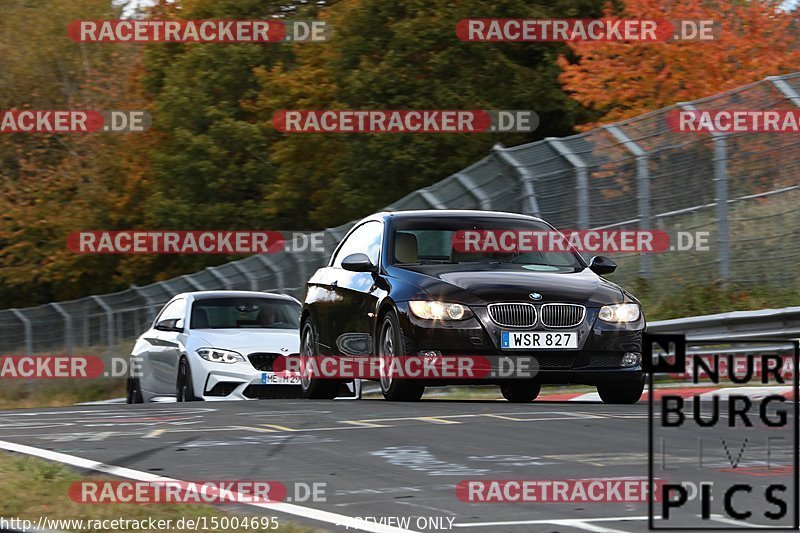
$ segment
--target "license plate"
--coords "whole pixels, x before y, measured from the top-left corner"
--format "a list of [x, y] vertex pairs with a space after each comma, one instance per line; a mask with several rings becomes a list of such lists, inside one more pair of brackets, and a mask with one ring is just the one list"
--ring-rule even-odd
[[262, 373], [262, 384], [276, 384], [301, 385], [300, 376], [283, 376], [270, 372], [268, 373]]
[[501, 348], [506, 349], [550, 350], [555, 349], [577, 349], [578, 345], [577, 332], [523, 332], [503, 331], [501, 334]]

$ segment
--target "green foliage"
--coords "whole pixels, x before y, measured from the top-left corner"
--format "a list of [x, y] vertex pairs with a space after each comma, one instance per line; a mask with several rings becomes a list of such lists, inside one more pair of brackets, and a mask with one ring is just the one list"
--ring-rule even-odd
[[297, 46], [293, 61], [259, 73], [261, 92], [255, 106], [267, 121], [278, 109], [534, 109], [542, 119], [539, 130], [530, 134], [287, 134], [272, 146], [269, 157], [277, 167], [277, 182], [268, 196], [268, 210], [280, 223], [316, 227], [337, 225], [372, 212], [418, 188], [432, 184], [484, 157], [495, 142], [514, 145], [548, 136], [570, 134], [580, 110], [560, 89], [555, 58], [565, 49], [561, 44], [477, 43], [460, 42], [453, 31], [458, 20], [475, 16], [562, 17], [587, 17], [598, 13], [601, 3], [560, 3], [556, 8], [514, 0], [501, 1], [490, 6], [482, 2], [433, 3], [416, 0], [403, 0], [391, 3], [360, 1], [339, 2], [322, 13], [335, 30], [335, 38], [326, 44]]
[[748, 286], [722, 285], [718, 283], [711, 283], [704, 285], [694, 285], [677, 288], [662, 283], [650, 288], [642, 279], [630, 287], [640, 300], [644, 308], [648, 321], [661, 320], [726, 312], [770, 308], [778, 308], [796, 305], [800, 297], [800, 293], [792, 288], [778, 288], [771, 286]]

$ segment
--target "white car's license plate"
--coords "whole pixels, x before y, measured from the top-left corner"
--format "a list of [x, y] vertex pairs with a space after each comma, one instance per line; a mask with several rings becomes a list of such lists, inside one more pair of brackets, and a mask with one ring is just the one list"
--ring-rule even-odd
[[272, 372], [266, 372], [262, 374], [262, 384], [278, 384], [299, 385], [301, 384], [300, 377], [296, 375], [292, 376], [286, 376], [278, 375]]
[[501, 348], [506, 349], [550, 350], [557, 349], [577, 349], [578, 345], [577, 332], [527, 332], [501, 331]]

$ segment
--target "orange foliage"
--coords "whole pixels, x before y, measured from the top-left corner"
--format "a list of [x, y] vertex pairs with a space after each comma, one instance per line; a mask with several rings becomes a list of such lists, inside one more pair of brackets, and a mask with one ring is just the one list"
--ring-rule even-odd
[[[601, 114], [598, 123], [614, 122], [676, 103], [708, 96], [773, 75], [779, 75], [794, 71], [800, 63], [800, 48], [798, 44], [798, 26], [795, 14], [781, 10], [778, 3], [760, 0], [749, 2], [718, 0], [688, 0], [681, 2], [665, 2], [661, 0], [623, 0], [623, 17], [638, 19], [697, 20], [713, 20], [718, 29], [714, 41], [654, 42], [576, 42], [568, 44], [578, 59], [573, 63], [563, 56], [558, 61], [563, 70], [560, 80], [568, 93], [584, 106]], [[613, 19], [621, 16], [609, 11], [606, 16]], [[597, 124], [584, 124], [581, 129], [588, 129]]]

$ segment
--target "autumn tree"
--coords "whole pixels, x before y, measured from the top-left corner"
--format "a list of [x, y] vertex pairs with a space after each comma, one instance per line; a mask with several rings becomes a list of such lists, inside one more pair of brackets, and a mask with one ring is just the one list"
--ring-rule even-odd
[[[800, 42], [796, 13], [785, 11], [785, 3], [771, 0], [756, 0], [749, 2], [733, 0], [688, 0], [681, 2], [664, 2], [660, 0], [623, 0], [620, 8], [606, 11], [606, 16], [638, 19], [687, 20], [714, 20], [717, 28], [714, 41], [650, 42], [574, 42], [569, 44], [571, 53], [558, 59], [563, 71], [560, 77], [562, 84], [575, 100], [595, 113], [597, 124], [616, 121], [670, 105], [711, 95], [770, 76], [795, 71], [800, 63]], [[581, 129], [587, 129], [595, 124], [587, 122]]]
[[[141, 157], [132, 158], [138, 141], [127, 135], [95, 133], [89, 134], [2, 133], [0, 137], [0, 302], [6, 306], [20, 306], [28, 303], [84, 296], [88, 291], [111, 290], [118, 287], [115, 258], [79, 256], [66, 249], [66, 238], [70, 232], [81, 229], [129, 226], [137, 221], [136, 205], [140, 200]], [[66, 24], [73, 19], [112, 18], [121, 14], [105, 0], [76, 0], [70, 3], [45, 0], [37, 2], [13, 1], [3, 7], [3, 15], [0, 19], [0, 54], [3, 58], [3, 67], [0, 71], [0, 109], [124, 109], [141, 107], [131, 87], [137, 61], [135, 50], [113, 45], [94, 46], [74, 43], [66, 36]]]
[[[165, 229], [280, 229], [271, 224], [266, 199], [274, 181], [275, 165], [269, 158], [270, 145], [278, 137], [246, 104], [258, 95], [260, 87], [255, 73], [258, 68], [270, 69], [277, 62], [289, 57], [291, 45], [280, 43], [155, 43], [146, 46], [142, 86], [153, 102], [153, 131], [159, 140], [147, 154], [151, 169], [152, 187], [146, 202], [141, 207], [145, 227]], [[153, 19], [270, 19], [276, 16], [314, 18], [317, 6], [283, 0], [184, 0], [180, 2], [159, 2], [148, 14]], [[236, 256], [164, 255], [125, 257], [120, 268], [133, 280], [151, 278], [164, 279], [232, 260]]]
[[334, 38], [328, 43], [296, 46], [292, 60], [259, 70], [261, 89], [254, 106], [262, 111], [265, 122], [279, 109], [533, 109], [542, 117], [539, 131], [529, 134], [287, 134], [270, 148], [269, 158], [277, 170], [277, 182], [267, 195], [269, 213], [283, 225], [320, 227], [340, 224], [385, 206], [417, 188], [430, 185], [486, 156], [495, 142], [514, 145], [544, 137], [570, 134], [581, 109], [559, 87], [556, 57], [565, 49], [560, 43], [489, 43], [459, 42], [454, 30], [459, 19], [474, 17], [592, 17], [602, 13], [601, 2], [560, 2], [556, 7], [519, 0], [505, 0], [488, 4], [476, 0], [453, 2], [342, 0], [320, 13], [334, 27]]

